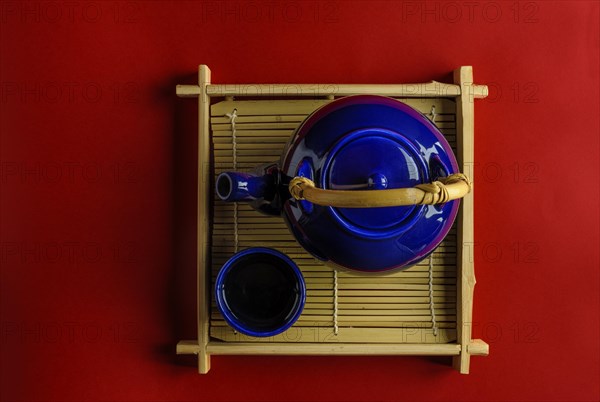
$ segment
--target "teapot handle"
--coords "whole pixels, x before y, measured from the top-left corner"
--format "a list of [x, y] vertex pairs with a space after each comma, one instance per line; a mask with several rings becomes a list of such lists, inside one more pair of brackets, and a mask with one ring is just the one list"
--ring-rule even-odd
[[380, 190], [362, 191], [332, 190], [317, 188], [311, 180], [304, 177], [294, 177], [289, 184], [289, 190], [293, 198], [297, 200], [306, 200], [318, 205], [346, 208], [362, 208], [419, 205], [430, 205], [443, 203], [463, 197], [471, 191], [472, 183], [466, 175], [460, 173], [442, 177], [431, 183], [421, 184], [411, 188], [404, 188]]

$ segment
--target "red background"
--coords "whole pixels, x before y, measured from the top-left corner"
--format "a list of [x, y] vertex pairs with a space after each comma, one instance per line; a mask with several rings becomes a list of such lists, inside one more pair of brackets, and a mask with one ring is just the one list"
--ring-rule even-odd
[[[42, 3], [2, 1], [0, 18], [1, 130], [1, 352], [0, 400], [395, 400], [599, 400], [599, 376], [599, 6], [597, 2], [287, 2], [278, 3], [192, 2], [56, 2]], [[213, 357], [209, 375], [197, 375], [194, 357], [174, 356], [176, 341], [194, 338], [196, 101], [175, 98], [176, 83], [196, 83], [197, 65], [203, 63], [213, 69], [213, 83], [340, 83], [385, 83], [451, 81], [451, 71], [461, 65], [473, 65], [476, 83], [491, 85], [489, 99], [476, 101], [476, 212], [474, 336], [490, 342], [490, 356], [472, 358], [471, 374], [464, 377], [451, 369], [447, 358], [395, 357]]]

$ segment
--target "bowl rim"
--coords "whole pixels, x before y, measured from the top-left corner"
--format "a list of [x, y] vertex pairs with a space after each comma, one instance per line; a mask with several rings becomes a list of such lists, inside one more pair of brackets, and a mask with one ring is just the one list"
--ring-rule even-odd
[[[282, 333], [291, 327], [301, 315], [303, 311], [306, 299], [306, 286], [304, 278], [300, 269], [294, 261], [282, 252], [274, 249], [263, 247], [251, 247], [238, 252], [228, 259], [226, 263], [221, 268], [217, 276], [214, 287], [216, 303], [218, 308], [226, 322], [234, 329], [239, 332], [246, 335], [256, 337], [270, 337]], [[224, 293], [223, 286], [228, 274], [237, 261], [241, 258], [255, 254], [265, 254], [274, 256], [283, 261], [287, 267], [289, 267], [296, 277], [299, 290], [299, 297], [292, 310], [293, 314], [286, 320], [284, 324], [274, 330], [264, 331], [259, 331], [249, 328], [242, 323], [235, 316], [228, 307]]]

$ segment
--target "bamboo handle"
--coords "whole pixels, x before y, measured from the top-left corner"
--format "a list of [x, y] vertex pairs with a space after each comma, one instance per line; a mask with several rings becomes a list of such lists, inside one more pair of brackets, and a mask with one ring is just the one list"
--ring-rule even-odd
[[304, 177], [296, 177], [289, 183], [289, 191], [296, 200], [306, 200], [315, 204], [343, 208], [360, 208], [439, 204], [463, 197], [471, 191], [471, 182], [465, 174], [457, 173], [440, 179], [431, 183], [421, 184], [411, 188], [405, 188], [382, 190], [358, 191], [334, 190], [328, 190], [315, 187], [315, 183]]

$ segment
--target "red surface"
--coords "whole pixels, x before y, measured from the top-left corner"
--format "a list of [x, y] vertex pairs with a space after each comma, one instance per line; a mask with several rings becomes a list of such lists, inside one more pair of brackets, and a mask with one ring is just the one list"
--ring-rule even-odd
[[[97, 400], [599, 400], [599, 59], [599, 6], [597, 2], [331, 2], [235, 3], [203, 2], [54, 2], [42, 3], [3, 1], [0, 8], [1, 150], [0, 400]], [[368, 83], [450, 81], [450, 71], [461, 65], [474, 65], [475, 82], [490, 84], [491, 98], [476, 102], [476, 241], [474, 245], [477, 279], [474, 314], [474, 335], [490, 342], [490, 357], [473, 357], [470, 376], [463, 376], [450, 369], [447, 358], [393, 357], [213, 357], [210, 375], [198, 376], [194, 358], [174, 356], [176, 340], [194, 338], [195, 174], [196, 101], [175, 98], [175, 83], [194, 83], [199, 63], [210, 65], [215, 83], [274, 82], [333, 82]]]

